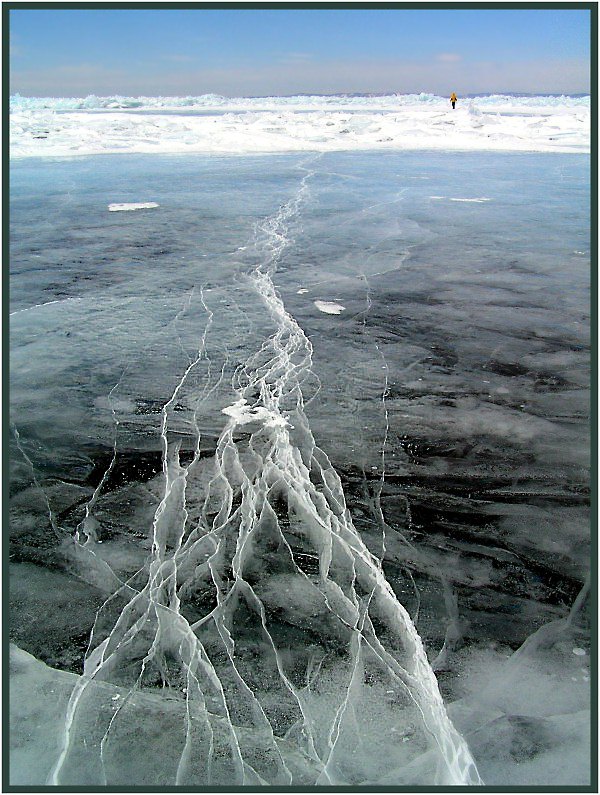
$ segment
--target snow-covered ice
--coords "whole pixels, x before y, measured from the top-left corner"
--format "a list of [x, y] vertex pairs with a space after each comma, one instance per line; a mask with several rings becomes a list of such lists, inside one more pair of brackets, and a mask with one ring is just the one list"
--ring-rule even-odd
[[382, 150], [406, 149], [590, 152], [590, 97], [525, 97], [487, 96], [461, 100], [454, 111], [445, 98], [424, 94], [380, 97], [345, 97], [229, 98], [210, 96], [194, 98], [153, 98], [91, 97], [79, 99], [44, 99], [11, 97], [10, 108], [11, 156], [68, 156], [101, 153], [175, 153], [208, 152], [237, 154], [299, 151]]

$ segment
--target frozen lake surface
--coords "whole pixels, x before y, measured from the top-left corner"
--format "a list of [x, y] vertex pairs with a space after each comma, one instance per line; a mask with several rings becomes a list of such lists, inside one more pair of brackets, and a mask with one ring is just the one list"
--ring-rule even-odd
[[70, 159], [22, 158], [11, 165], [10, 377], [11, 551], [11, 783], [27, 785], [286, 785], [583, 784], [589, 782], [589, 627], [586, 598], [589, 567], [589, 160], [585, 155], [465, 152], [333, 152], [235, 157], [118, 155]]

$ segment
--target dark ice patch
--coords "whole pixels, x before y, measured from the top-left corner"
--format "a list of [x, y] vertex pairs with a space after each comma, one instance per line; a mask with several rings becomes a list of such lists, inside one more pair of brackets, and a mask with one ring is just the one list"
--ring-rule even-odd
[[[115, 461], [105, 485], [105, 490], [109, 491], [132, 481], [148, 481], [162, 471], [162, 450], [147, 450], [145, 451], [118, 451]], [[87, 477], [87, 482], [96, 489], [111, 464], [113, 456], [112, 451], [97, 453], [94, 457], [94, 465]]]
[[483, 365], [482, 369], [489, 371], [502, 376], [511, 377], [525, 376], [529, 372], [527, 368], [516, 362], [503, 362], [493, 359]]
[[[52, 667], [81, 674], [83, 670], [83, 658], [89, 642], [90, 633], [97, 612], [106, 596], [89, 584], [85, 583], [66, 572], [28, 563], [11, 563], [9, 570], [10, 640]], [[71, 608], [77, 604], [76, 612]]]

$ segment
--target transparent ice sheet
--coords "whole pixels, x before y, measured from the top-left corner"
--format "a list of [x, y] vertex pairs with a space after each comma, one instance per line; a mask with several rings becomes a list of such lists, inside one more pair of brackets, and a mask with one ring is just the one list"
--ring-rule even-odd
[[[69, 699], [60, 748], [46, 774], [50, 783], [75, 784], [428, 784], [478, 783], [470, 750], [448, 719], [431, 663], [451, 683], [465, 649], [490, 642], [514, 649], [544, 623], [570, 619], [556, 637], [578, 636], [581, 607], [568, 614], [586, 576], [586, 430], [589, 252], [585, 248], [585, 163], [579, 157], [509, 156], [329, 155], [222, 159], [129, 157], [19, 164], [14, 170], [11, 342], [14, 592], [29, 574], [42, 592], [44, 579], [25, 567], [58, 571], [70, 581], [87, 584], [86, 598], [100, 608], [86, 635], [86, 662]], [[31, 626], [14, 640], [44, 659], [45, 631]], [[156, 202], [160, 208], [109, 214], [111, 202]], [[335, 302], [345, 308], [339, 315], [322, 314], [314, 301]], [[76, 655], [57, 666], [77, 671]], [[508, 592], [514, 616], [505, 622]], [[485, 630], [474, 626], [490, 610]]]

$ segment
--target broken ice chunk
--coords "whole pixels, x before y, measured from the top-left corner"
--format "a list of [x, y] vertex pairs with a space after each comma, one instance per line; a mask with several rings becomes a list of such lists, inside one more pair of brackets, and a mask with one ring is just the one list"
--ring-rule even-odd
[[121, 211], [130, 211], [142, 209], [148, 209], [155, 208], [159, 207], [159, 204], [155, 202], [144, 202], [142, 203], [113, 203], [108, 205], [108, 210], [112, 212]]
[[340, 304], [333, 302], [328, 302], [317, 300], [313, 303], [320, 311], [329, 314], [334, 314], [338, 315], [346, 308]]

